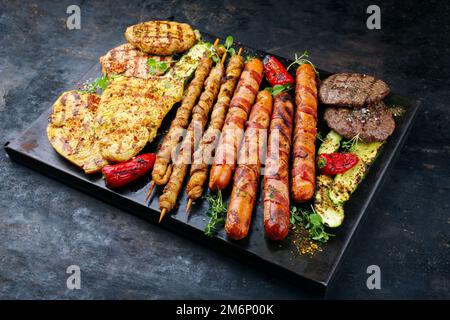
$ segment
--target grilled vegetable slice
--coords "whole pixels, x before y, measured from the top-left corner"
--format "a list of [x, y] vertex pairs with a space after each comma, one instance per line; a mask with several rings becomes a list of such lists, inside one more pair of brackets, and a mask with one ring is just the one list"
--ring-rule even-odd
[[329, 197], [329, 190], [333, 183], [333, 177], [326, 175], [320, 175], [316, 178], [317, 188], [315, 195], [314, 204], [314, 209], [322, 218], [324, 224], [331, 228], [339, 227], [342, 223], [344, 218], [344, 210], [342, 205], [337, 205], [333, 203]]
[[341, 174], [336, 175], [329, 191], [329, 197], [334, 204], [342, 204], [349, 200], [350, 197], [364, 177], [367, 171], [368, 166], [374, 161], [384, 142], [376, 142], [368, 143], [360, 142], [355, 145], [352, 151], [358, 156], [360, 160], [355, 167]]
[[320, 154], [327, 154], [335, 152], [339, 150], [341, 139], [342, 141], [342, 136], [341, 136], [337, 133], [335, 131], [331, 130], [327, 135], [320, 146], [319, 149], [317, 153]]

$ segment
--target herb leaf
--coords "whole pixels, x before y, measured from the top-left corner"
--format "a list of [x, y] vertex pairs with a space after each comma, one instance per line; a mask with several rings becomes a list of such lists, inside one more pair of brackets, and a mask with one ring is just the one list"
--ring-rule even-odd
[[225, 46], [227, 50], [232, 46], [233, 42], [233, 38], [232, 36], [228, 36], [226, 37]]
[[354, 150], [358, 143], [362, 141], [359, 134], [356, 134], [352, 139], [345, 141], [344, 140], [341, 144], [341, 148], [349, 152], [355, 151]]
[[168, 65], [166, 61], [158, 61], [153, 58], [149, 58], [147, 61], [147, 64], [149, 68], [149, 72], [151, 75], [155, 75], [157, 72], [162, 73], [163, 73], [168, 69]]
[[317, 241], [318, 242], [325, 243], [334, 235], [326, 232], [323, 224], [322, 217], [316, 213], [313, 207], [311, 205], [311, 211], [295, 207], [291, 207], [290, 223], [294, 229], [297, 227], [302, 226], [307, 229], [311, 240]]
[[94, 79], [92, 82], [83, 85], [83, 86], [79, 91], [84, 93], [88, 93], [95, 94], [99, 89], [103, 91], [104, 90], [105, 90], [109, 83], [112, 79], [116, 78], [117, 77], [113, 75], [109, 77], [106, 74], [102, 77]]
[[286, 84], [284, 85], [276, 85], [272, 87], [268, 87], [263, 90], [265, 90], [269, 92], [272, 96], [276, 96], [278, 94], [282, 92], [286, 92], [292, 89], [291, 85], [290, 84]]
[[293, 65], [301, 65], [307, 63], [311, 65], [317, 77], [319, 77], [319, 73], [316, 68], [314, 64], [309, 60], [309, 55], [306, 49], [303, 54], [300, 56], [297, 55], [297, 53], [295, 53], [294, 58], [294, 62], [292, 62], [287, 68], [288, 71]]
[[207, 195], [207, 199], [209, 203], [209, 208], [207, 214], [210, 218], [210, 219], [204, 230], [205, 235], [212, 237], [216, 234], [217, 228], [225, 223], [225, 217], [227, 210], [227, 205], [223, 202], [222, 197], [221, 190], [215, 195]]

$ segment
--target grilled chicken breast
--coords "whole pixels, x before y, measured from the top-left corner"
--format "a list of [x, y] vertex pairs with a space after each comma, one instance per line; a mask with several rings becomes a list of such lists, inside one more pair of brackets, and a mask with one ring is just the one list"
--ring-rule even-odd
[[102, 156], [108, 161], [119, 162], [128, 160], [140, 152], [148, 142], [153, 140], [164, 117], [174, 104], [182, 99], [183, 84], [180, 80], [165, 78], [140, 79], [122, 76], [112, 80], [102, 95], [97, 113], [98, 131]]
[[97, 94], [81, 93], [74, 91], [69, 91], [63, 93], [54, 104], [47, 128], [48, 139], [55, 150], [62, 156], [74, 164], [82, 168], [88, 174], [94, 173], [100, 171], [107, 163], [101, 155], [99, 143], [96, 138], [95, 124], [96, 120], [96, 114], [100, 98]]
[[155, 70], [150, 70], [147, 63], [148, 59], [153, 59], [157, 62], [165, 62], [169, 68], [172, 64], [172, 56], [160, 56], [150, 55], [137, 49], [130, 44], [126, 43], [112, 49], [106, 54], [99, 59], [102, 69], [102, 73], [108, 76], [121, 74], [130, 77], [134, 77], [146, 79], [156, 75], [162, 75], [164, 72], [156, 68]]
[[128, 27], [125, 33], [125, 37], [128, 41], [130, 43], [144, 52], [155, 55], [172, 55], [175, 53], [181, 53], [191, 48], [198, 40], [196, 34], [190, 25], [183, 23], [156, 20], [145, 22]]

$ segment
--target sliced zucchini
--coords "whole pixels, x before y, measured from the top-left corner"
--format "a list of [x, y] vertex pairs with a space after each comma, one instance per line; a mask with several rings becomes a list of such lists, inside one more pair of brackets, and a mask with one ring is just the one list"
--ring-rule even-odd
[[331, 130], [327, 135], [320, 146], [318, 152], [318, 154], [327, 154], [331, 153], [336, 152], [338, 151], [340, 147], [340, 143], [342, 139], [342, 136], [341, 136], [337, 133], [335, 131]]
[[356, 166], [341, 174], [336, 175], [332, 185], [329, 190], [329, 196], [332, 202], [337, 205], [341, 205], [347, 201], [348, 201], [351, 195], [356, 189], [359, 184], [363, 179], [366, 173], [368, 167], [375, 159], [379, 151], [383, 144], [383, 142], [376, 142], [368, 143], [360, 142], [355, 145], [352, 151], [354, 153], [358, 156], [360, 160], [356, 165]]
[[314, 211], [322, 217], [323, 223], [327, 226], [331, 228], [335, 228], [340, 226], [344, 219], [344, 210], [342, 205], [335, 205], [329, 197], [329, 189], [333, 183], [333, 177], [326, 175], [319, 175], [316, 179], [317, 185], [317, 189], [315, 194], [314, 203]]

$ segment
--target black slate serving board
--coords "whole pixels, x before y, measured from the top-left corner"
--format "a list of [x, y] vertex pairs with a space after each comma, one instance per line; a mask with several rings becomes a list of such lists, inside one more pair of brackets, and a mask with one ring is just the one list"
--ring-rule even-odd
[[[208, 203], [204, 198], [193, 205], [188, 218], [185, 213], [187, 198], [183, 188], [182, 193], [179, 198], [179, 208], [164, 218], [161, 226], [184, 235], [194, 240], [266, 270], [280, 275], [290, 282], [298, 282], [315, 288], [324, 289], [329, 285], [373, 197], [379, 189], [384, 177], [403, 144], [410, 129], [418, 108], [419, 104], [391, 93], [385, 101], [387, 105], [400, 105], [406, 108], [405, 114], [397, 120], [397, 127], [363, 181], [344, 208], [346, 215], [342, 226], [331, 231], [335, 236], [318, 252], [312, 256], [299, 254], [292, 242], [293, 238], [292, 233], [282, 242], [274, 242], [265, 238], [264, 233], [263, 219], [262, 182], [249, 234], [246, 239], [239, 241], [228, 240], [223, 229], [219, 230], [218, 234], [211, 238], [204, 235], [203, 230], [208, 221], [207, 216]], [[100, 174], [88, 176], [56, 153], [48, 141], [46, 133], [47, 120], [51, 109], [51, 105], [32, 125], [14, 140], [5, 144], [5, 148], [11, 159], [39, 171], [151, 222], [158, 223], [159, 213], [159, 197], [163, 188], [155, 188], [149, 208], [144, 202], [150, 181], [150, 177], [144, 178], [120, 190], [116, 191], [106, 188]], [[155, 152], [174, 116], [176, 106], [166, 117], [155, 141], [146, 147], [144, 152]], [[100, 67], [97, 63], [79, 82], [81, 83], [88, 79], [100, 76]], [[245, 54], [262, 57], [267, 53], [241, 45]], [[322, 116], [323, 107], [319, 106], [319, 128], [326, 128]], [[318, 70], [322, 79], [330, 75], [327, 71]], [[292, 62], [287, 59], [278, 57], [286, 66]], [[224, 191], [224, 199], [228, 200], [230, 189]], [[213, 40], [214, 37], [206, 35], [206, 40]], [[263, 82], [261, 88], [268, 85]]]

